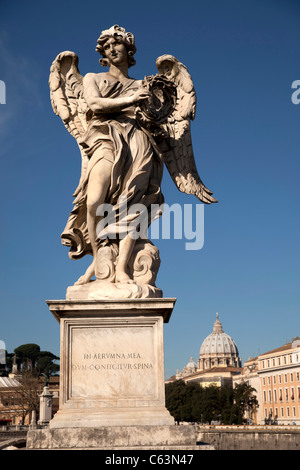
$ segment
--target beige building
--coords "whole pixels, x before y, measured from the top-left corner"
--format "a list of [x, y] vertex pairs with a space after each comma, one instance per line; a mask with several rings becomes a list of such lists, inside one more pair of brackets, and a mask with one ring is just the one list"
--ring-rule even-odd
[[240, 375], [233, 378], [233, 385], [245, 382], [255, 389], [254, 395], [256, 396], [259, 405], [257, 409], [251, 411], [251, 415], [245, 416], [256, 424], [280, 424], [285, 425], [300, 424], [300, 338], [295, 338], [292, 342], [260, 355], [253, 359], [249, 359], [244, 364], [243, 370]]
[[201, 386], [206, 387], [212, 385], [219, 386], [219, 387], [227, 385], [232, 387], [233, 379], [237, 374], [240, 374], [240, 369], [235, 367], [225, 366], [223, 367], [213, 367], [213, 368], [197, 372], [192, 375], [186, 376], [184, 379], [185, 382], [195, 382], [200, 384]]
[[22, 410], [18, 402], [17, 406], [16, 404], [18, 396], [18, 391], [21, 386], [18, 380], [11, 377], [0, 377], [0, 425], [7, 423], [8, 424], [19, 424], [22, 420]]
[[258, 374], [261, 386], [259, 403], [261, 408], [261, 424], [268, 420], [278, 422], [278, 424], [300, 424], [300, 338], [296, 337], [292, 342], [271, 351], [264, 353], [258, 357]]

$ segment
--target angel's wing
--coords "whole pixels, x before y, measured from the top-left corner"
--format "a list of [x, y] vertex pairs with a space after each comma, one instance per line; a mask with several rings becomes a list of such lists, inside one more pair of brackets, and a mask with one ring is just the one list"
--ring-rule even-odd
[[53, 110], [56, 115], [60, 116], [65, 126], [70, 133], [76, 140], [79, 146], [82, 158], [81, 175], [79, 185], [74, 194], [75, 197], [84, 177], [88, 162], [88, 158], [83, 149], [77, 141], [85, 132], [87, 125], [89, 109], [84, 99], [83, 92], [83, 78], [80, 73], [78, 67], [78, 57], [74, 52], [64, 51], [59, 54], [53, 62], [50, 69], [49, 83], [50, 91], [50, 97]]
[[168, 144], [164, 141], [164, 145], [161, 149], [166, 166], [170, 174], [178, 189], [182, 192], [195, 195], [203, 202], [209, 204], [218, 201], [212, 196], [212, 192], [204, 185], [199, 175], [196, 167], [192, 145], [191, 134], [190, 121], [195, 118], [196, 106], [196, 96], [192, 80], [187, 68], [172, 55], [163, 55], [156, 60], [156, 64], [159, 74], [164, 76], [175, 84], [177, 91], [177, 97], [175, 109], [165, 125], [163, 123], [163, 128], [169, 137]]

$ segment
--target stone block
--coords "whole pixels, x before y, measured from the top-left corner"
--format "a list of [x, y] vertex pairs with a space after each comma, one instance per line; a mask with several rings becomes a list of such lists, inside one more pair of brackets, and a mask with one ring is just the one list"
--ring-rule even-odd
[[50, 428], [80, 428], [84, 427], [152, 425], [158, 426], [174, 424], [174, 419], [165, 407], [164, 374], [163, 323], [168, 322], [176, 299], [133, 299], [131, 300], [89, 301], [66, 300], [62, 301], [48, 301], [49, 308], [60, 323], [61, 341], [60, 401], [59, 410], [50, 423]]
[[35, 430], [28, 433], [27, 444], [28, 449], [75, 449], [136, 450], [163, 449], [176, 450], [185, 450], [190, 449], [195, 450], [199, 450], [203, 448], [202, 446], [196, 446], [196, 433], [194, 425], [182, 426], [171, 425], [173, 426], [126, 426], [124, 427], [108, 426], [97, 428], [86, 427], [82, 428], [48, 429]]

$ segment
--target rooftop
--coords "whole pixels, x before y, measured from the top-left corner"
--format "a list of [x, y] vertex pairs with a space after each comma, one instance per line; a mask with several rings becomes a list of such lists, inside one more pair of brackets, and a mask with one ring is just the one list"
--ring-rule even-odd
[[20, 386], [20, 384], [16, 379], [8, 377], [0, 377], [0, 388], [5, 388], [16, 387]]

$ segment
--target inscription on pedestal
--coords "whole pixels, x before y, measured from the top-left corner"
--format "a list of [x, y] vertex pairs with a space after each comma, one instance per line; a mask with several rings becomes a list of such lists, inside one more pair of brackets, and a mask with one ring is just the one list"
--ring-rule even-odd
[[88, 328], [73, 328], [71, 337], [70, 384], [70, 397], [97, 397], [105, 399], [120, 398], [149, 398], [156, 394], [157, 384], [157, 379], [154, 371], [156, 360], [154, 349], [153, 327], [142, 326], [143, 328], [136, 327]]
[[[83, 361], [87, 360], [88, 364], [72, 364], [72, 370], [80, 370], [84, 371], [91, 370], [99, 371], [104, 370], [120, 370], [129, 369], [127, 370], [149, 369], [153, 368], [153, 363], [131, 362], [121, 362], [122, 361], [132, 361], [136, 360], [137, 361], [143, 359], [139, 353], [98, 353], [94, 354], [88, 353], [90, 354], [83, 354]], [[116, 360], [120, 362], [112, 362]], [[102, 361], [99, 363], [97, 362]]]

